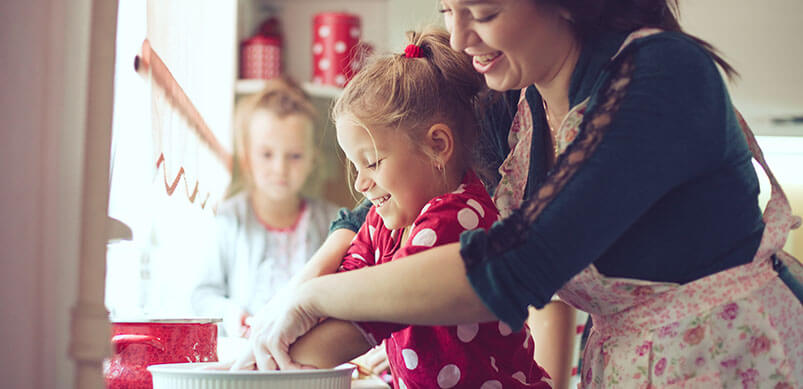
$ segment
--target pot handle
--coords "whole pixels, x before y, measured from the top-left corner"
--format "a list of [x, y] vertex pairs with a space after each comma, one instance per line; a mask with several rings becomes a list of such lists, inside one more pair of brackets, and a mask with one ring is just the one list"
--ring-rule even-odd
[[118, 334], [112, 337], [111, 342], [114, 347], [116, 354], [121, 353], [129, 344], [139, 344], [141, 343], [146, 344], [161, 351], [165, 351], [165, 347], [162, 341], [158, 337], [147, 335]]

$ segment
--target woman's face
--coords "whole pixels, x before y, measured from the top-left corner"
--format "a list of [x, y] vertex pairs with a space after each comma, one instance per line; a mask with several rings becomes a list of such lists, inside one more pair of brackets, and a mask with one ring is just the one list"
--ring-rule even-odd
[[451, 45], [453, 49], [464, 52], [473, 57], [474, 68], [484, 75], [487, 85], [492, 89], [501, 91], [513, 89], [520, 89], [536, 83], [547, 82], [561, 66], [568, 46], [574, 41], [571, 27], [563, 10], [536, 0], [441, 0], [441, 11], [444, 15], [446, 27], [451, 34]]

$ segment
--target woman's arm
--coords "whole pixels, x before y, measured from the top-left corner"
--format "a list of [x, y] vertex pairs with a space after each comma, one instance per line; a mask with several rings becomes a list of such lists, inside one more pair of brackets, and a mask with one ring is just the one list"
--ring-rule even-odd
[[300, 338], [290, 347], [289, 354], [293, 360], [303, 365], [319, 368], [331, 368], [351, 360], [369, 350], [370, 346], [358, 329], [350, 322], [333, 319], [328, 319], [315, 327], [309, 332]]
[[317, 251], [313, 255], [301, 272], [295, 275], [283, 289], [258, 311], [254, 315], [250, 324], [252, 328], [250, 338], [251, 347], [243, 352], [232, 365], [232, 370], [248, 369], [256, 363], [259, 368], [266, 369], [264, 354], [259, 344], [281, 312], [281, 304], [291, 295], [298, 286], [306, 281], [322, 275], [334, 272], [341, 262], [355, 233], [348, 229], [339, 229], [332, 232]]
[[[459, 243], [453, 243], [433, 248], [407, 257], [402, 260], [348, 272], [333, 274], [306, 281], [296, 292], [297, 303], [304, 314], [317, 317], [335, 317], [346, 320], [361, 321], [380, 321], [419, 325], [451, 325], [495, 320], [494, 316], [477, 296], [466, 278], [464, 264], [459, 252]], [[348, 284], [355, 287], [343, 287]]]
[[292, 290], [304, 282], [313, 278], [323, 275], [333, 273], [340, 264], [355, 234], [353, 231], [346, 229], [340, 229], [332, 232], [317, 251], [313, 255], [310, 260], [304, 267], [302, 271], [293, 276], [288, 285], [285, 287], [255, 314], [251, 324], [254, 328], [257, 331], [266, 326], [273, 318], [276, 304], [276, 300], [280, 300]]

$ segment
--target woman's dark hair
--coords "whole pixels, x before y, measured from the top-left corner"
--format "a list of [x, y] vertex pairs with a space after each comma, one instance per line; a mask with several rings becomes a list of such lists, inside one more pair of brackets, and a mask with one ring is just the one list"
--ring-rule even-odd
[[623, 31], [627, 32], [646, 27], [652, 27], [664, 30], [684, 33], [708, 51], [718, 65], [722, 68], [730, 79], [739, 76], [732, 66], [720, 56], [717, 50], [710, 44], [683, 31], [678, 21], [678, 12], [679, 8], [677, 0], [540, 0], [566, 10], [570, 13], [575, 31], [582, 40], [604, 31]]

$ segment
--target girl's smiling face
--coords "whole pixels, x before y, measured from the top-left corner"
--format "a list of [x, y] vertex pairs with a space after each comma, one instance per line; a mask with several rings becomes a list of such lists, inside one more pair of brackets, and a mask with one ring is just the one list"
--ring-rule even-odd
[[372, 202], [376, 207], [377, 212], [382, 218], [386, 227], [390, 229], [397, 229], [409, 226], [413, 223], [425, 204], [434, 197], [440, 194], [442, 180], [431, 159], [420, 146], [414, 144], [402, 131], [381, 128], [370, 131], [356, 123], [349, 116], [338, 118], [336, 123], [338, 143], [348, 159], [353, 165], [357, 173], [354, 184], [355, 189]]
[[450, 41], [452, 48], [472, 56], [475, 70], [484, 75], [487, 85], [492, 89], [501, 91], [513, 89], [519, 89], [547, 80], [562, 64], [567, 45], [571, 45], [574, 39], [568, 17], [564, 11], [543, 1], [531, 0], [440, 0], [440, 8], [451, 36]]

